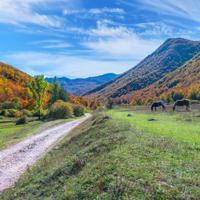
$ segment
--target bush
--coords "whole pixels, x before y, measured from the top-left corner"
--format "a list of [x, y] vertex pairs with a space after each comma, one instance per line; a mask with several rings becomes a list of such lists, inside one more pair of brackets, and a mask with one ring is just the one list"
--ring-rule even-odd
[[74, 106], [73, 105], [73, 110], [74, 116], [79, 117], [84, 115], [84, 108], [78, 105]]
[[11, 102], [10, 101], [6, 101], [2, 103], [0, 103], [0, 109], [20, 109], [21, 107], [21, 105], [18, 99], [17, 98], [15, 99]]
[[54, 119], [63, 119], [72, 117], [73, 113], [73, 111], [72, 106], [68, 103], [64, 102], [60, 100], [57, 101], [51, 106], [49, 114], [49, 118]]
[[22, 113], [19, 111], [15, 109], [4, 109], [1, 113], [3, 116], [8, 117], [13, 117], [18, 118], [22, 116]]
[[1, 115], [5, 116], [3, 117], [8, 117], [9, 113], [8, 110], [5, 109], [1, 111]]
[[28, 121], [26, 116], [24, 116], [20, 118], [16, 121], [16, 125], [19, 125], [26, 124]]
[[110, 97], [107, 102], [106, 107], [108, 109], [113, 109], [114, 103], [114, 102]]
[[194, 100], [200, 100], [200, 93], [196, 91], [192, 91], [191, 93], [190, 91], [189, 98], [189, 99]]
[[34, 117], [38, 117], [42, 118], [46, 117], [47, 113], [47, 112], [48, 111], [44, 110], [40, 112], [38, 111], [33, 112], [32, 115]]
[[33, 116], [32, 112], [28, 110], [24, 109], [23, 108], [22, 112], [24, 116], [31, 117]]

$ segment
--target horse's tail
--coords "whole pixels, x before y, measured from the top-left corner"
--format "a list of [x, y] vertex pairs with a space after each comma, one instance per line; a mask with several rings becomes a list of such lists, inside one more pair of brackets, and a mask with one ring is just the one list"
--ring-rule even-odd
[[151, 107], [151, 111], [153, 111], [154, 105], [152, 103]]

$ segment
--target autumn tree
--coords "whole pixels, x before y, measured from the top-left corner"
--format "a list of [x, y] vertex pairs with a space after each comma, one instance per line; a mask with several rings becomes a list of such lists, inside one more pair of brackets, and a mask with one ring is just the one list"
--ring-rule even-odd
[[43, 75], [38, 75], [40, 76], [36, 76], [31, 83], [29, 87], [30, 87], [31, 91], [32, 91], [33, 97], [35, 100], [35, 109], [37, 113], [38, 111], [39, 119], [41, 119], [41, 113], [43, 110], [43, 99], [45, 95], [45, 91], [47, 90], [48, 86], [47, 80], [46, 82]]

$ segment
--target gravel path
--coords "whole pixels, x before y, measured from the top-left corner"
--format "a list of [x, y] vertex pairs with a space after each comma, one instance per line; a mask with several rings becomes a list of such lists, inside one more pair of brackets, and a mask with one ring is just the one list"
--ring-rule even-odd
[[33, 165], [36, 161], [44, 155], [48, 150], [65, 136], [70, 133], [70, 131], [82, 123], [90, 117], [88, 113], [86, 116], [80, 119], [53, 127], [43, 131], [36, 135], [32, 136], [25, 140], [7, 149], [0, 152], [0, 194], [4, 190], [14, 185], [21, 175], [26, 171], [28, 167]]

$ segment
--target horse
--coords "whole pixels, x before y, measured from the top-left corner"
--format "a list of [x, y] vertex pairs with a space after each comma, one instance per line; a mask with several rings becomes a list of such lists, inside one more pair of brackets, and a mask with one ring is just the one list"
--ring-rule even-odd
[[154, 102], [151, 106], [151, 111], [155, 110], [156, 111], [158, 107], [162, 107], [163, 111], [167, 110], [166, 109], [166, 108], [163, 102], [161, 101], [157, 101], [159, 102]]
[[184, 100], [178, 100], [174, 103], [173, 110], [174, 112], [176, 110], [176, 106], [186, 106], [186, 111], [190, 111], [190, 100], [186, 99], [182, 99]]

